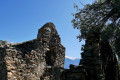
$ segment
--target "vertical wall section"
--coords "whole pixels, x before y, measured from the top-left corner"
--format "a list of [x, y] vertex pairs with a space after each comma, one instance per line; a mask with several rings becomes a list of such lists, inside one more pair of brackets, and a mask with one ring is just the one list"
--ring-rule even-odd
[[0, 72], [1, 70], [0, 76], [0, 80], [57, 80], [55, 79], [60, 80], [61, 70], [59, 70], [64, 68], [65, 53], [65, 49], [63, 45], [61, 43], [60, 38], [57, 32], [53, 23], [47, 23], [40, 29], [38, 31], [37, 39], [31, 40], [32, 41], [27, 41], [25, 42], [12, 45], [13, 44], [9, 44], [2, 46], [0, 46]]

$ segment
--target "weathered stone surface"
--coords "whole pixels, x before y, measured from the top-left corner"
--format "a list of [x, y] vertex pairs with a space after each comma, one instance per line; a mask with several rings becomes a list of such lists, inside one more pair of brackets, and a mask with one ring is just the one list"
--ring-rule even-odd
[[65, 69], [62, 74], [61, 76], [61, 80], [88, 80], [86, 77], [87, 73], [86, 75], [86, 72], [85, 68], [81, 65], [76, 66], [74, 65], [70, 65], [70, 69]]
[[22, 43], [11, 45], [13, 44], [1, 45], [0, 48], [0, 80], [60, 80], [61, 70], [64, 66], [65, 53], [65, 49], [62, 44], [61, 46], [60, 38], [57, 32], [53, 23], [46, 23], [38, 32], [37, 39], [31, 40], [32, 41], [27, 41]]
[[99, 40], [99, 35], [97, 33], [93, 35], [91, 35], [88, 37], [87, 38], [85, 41], [86, 41], [84, 46], [83, 47], [83, 51], [81, 55], [82, 59], [81, 58], [79, 66], [77, 66], [71, 65], [69, 70], [68, 70], [62, 73], [67, 75], [63, 77], [63, 80], [105, 80], [103, 75], [102, 68], [102, 63], [100, 57], [100, 52], [99, 48], [100, 48], [99, 44], [100, 38]]

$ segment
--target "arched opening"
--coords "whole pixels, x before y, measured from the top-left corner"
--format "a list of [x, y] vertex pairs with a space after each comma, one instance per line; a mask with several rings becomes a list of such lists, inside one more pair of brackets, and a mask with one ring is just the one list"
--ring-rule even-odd
[[51, 33], [51, 29], [49, 28], [48, 29]]
[[47, 67], [48, 66], [53, 66], [55, 62], [56, 58], [56, 55], [54, 50], [52, 49], [50, 50], [45, 53], [47, 55], [45, 57]]

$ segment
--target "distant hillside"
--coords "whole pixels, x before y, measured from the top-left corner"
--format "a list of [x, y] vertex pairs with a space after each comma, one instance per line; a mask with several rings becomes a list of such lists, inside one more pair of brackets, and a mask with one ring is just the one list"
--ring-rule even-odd
[[65, 66], [63, 66], [67, 69], [69, 69], [69, 65], [71, 64], [76, 65], [78, 65], [80, 61], [80, 58], [74, 58], [66, 56], [65, 59]]

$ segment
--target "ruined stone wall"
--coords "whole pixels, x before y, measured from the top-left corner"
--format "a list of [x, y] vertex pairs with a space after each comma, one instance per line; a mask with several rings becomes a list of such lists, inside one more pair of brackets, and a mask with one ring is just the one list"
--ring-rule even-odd
[[61, 70], [64, 66], [65, 52], [65, 48], [61, 45], [60, 38], [57, 32], [53, 23], [46, 23], [38, 32], [37, 39], [36, 39], [13, 45], [12, 44], [8, 44], [3, 46], [0, 46], [0, 72], [1, 70], [0, 76], [0, 80], [57, 80], [55, 79], [60, 80]]
[[84, 46], [83, 47], [83, 52], [81, 54], [82, 60], [81, 58], [79, 66], [70, 66], [70, 69], [68, 70], [66, 70], [62, 73], [65, 74], [66, 74], [66, 77], [65, 75], [63, 80], [105, 80], [103, 75], [101, 61], [100, 56], [100, 52], [99, 48], [100, 50], [99, 41], [100, 41], [99, 34], [95, 33], [97, 34], [91, 35], [87, 38]]
[[102, 39], [99, 34], [99, 33], [100, 32], [96, 33], [96, 32], [92, 34], [94, 35], [89, 35], [85, 41], [86, 41], [85, 44], [82, 49], [84, 51], [81, 54], [82, 59], [80, 60], [80, 64], [77, 66], [72, 65], [71, 64], [70, 69], [66, 70], [64, 70], [63, 74], [60, 76], [62, 76], [62, 80], [120, 80], [119, 77], [118, 64], [117, 59], [114, 53], [114, 51], [112, 51], [112, 47], [110, 45], [108, 40], [107, 39], [107, 38]]
[[82, 65], [78, 65], [76, 66], [71, 64], [70, 67], [70, 69], [64, 69], [64, 70], [61, 76], [61, 80], [85, 80], [90, 80], [86, 78], [88, 77], [86, 76], [87, 74], [85, 69]]

